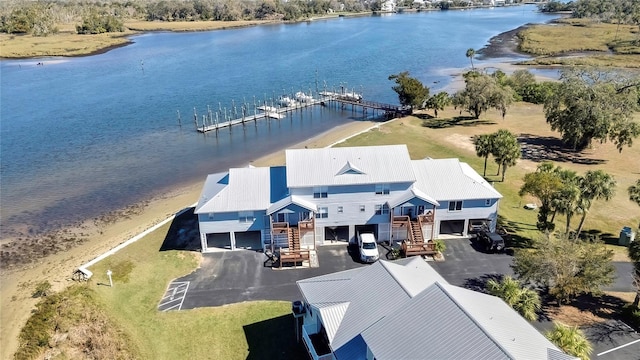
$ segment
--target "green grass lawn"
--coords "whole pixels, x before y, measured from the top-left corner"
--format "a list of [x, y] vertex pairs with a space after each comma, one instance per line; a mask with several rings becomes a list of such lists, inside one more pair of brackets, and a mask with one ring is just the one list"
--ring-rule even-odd
[[[182, 358], [205, 359], [284, 359], [299, 358], [301, 349], [295, 342], [290, 302], [267, 301], [242, 303], [219, 307], [180, 311], [158, 312], [157, 306], [170, 281], [194, 270], [198, 263], [199, 253], [180, 251], [159, 251], [169, 228], [169, 224], [90, 268], [95, 274], [89, 285], [97, 294], [97, 299], [112, 319], [116, 321], [129, 336], [138, 354], [144, 359], [178, 359]], [[113, 270], [114, 288], [108, 287], [107, 268]]]

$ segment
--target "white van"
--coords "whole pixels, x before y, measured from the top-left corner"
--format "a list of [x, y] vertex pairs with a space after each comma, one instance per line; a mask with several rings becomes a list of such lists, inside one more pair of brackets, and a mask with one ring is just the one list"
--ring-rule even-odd
[[379, 259], [379, 253], [375, 236], [371, 233], [360, 233], [358, 236], [358, 243], [360, 258], [361, 261], [367, 263], [373, 263]]

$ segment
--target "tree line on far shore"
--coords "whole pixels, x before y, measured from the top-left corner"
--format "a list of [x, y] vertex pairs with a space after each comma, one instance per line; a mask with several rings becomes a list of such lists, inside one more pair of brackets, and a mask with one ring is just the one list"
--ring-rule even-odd
[[[66, 0], [68, 1], [43, 0], [38, 2], [8, 1], [0, 2], [0, 32], [15, 34], [31, 34], [35, 36], [46, 36], [58, 32], [57, 23], [79, 22], [76, 29], [79, 34], [93, 34], [107, 32], [124, 32], [124, 21], [129, 20], [158, 21], [217, 21], [270, 20], [293, 21], [339, 12], [353, 13], [383, 10], [383, 0], [195, 0], [118, 0], [96, 1]], [[409, 8], [427, 8], [446, 9], [458, 7], [468, 7], [476, 5], [473, 0], [460, 0], [420, 3], [414, 4], [413, 0], [398, 1], [398, 6]]]

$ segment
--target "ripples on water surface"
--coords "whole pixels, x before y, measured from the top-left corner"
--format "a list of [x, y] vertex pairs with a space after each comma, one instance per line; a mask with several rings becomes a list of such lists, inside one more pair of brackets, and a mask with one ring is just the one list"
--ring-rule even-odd
[[[434, 12], [324, 20], [307, 23], [270, 25], [233, 30], [190, 33], [151, 33], [133, 37], [134, 44], [94, 56], [67, 59], [1, 60], [0, 132], [2, 226], [5, 232], [17, 224], [40, 230], [114, 210], [180, 184], [203, 179], [209, 173], [244, 164], [266, 153], [291, 145], [353, 119], [351, 113], [317, 109], [284, 120], [223, 130], [218, 137], [198, 135], [193, 128], [193, 107], [201, 115], [206, 113], [206, 106], [231, 108], [231, 100], [252, 102], [294, 91], [315, 89], [317, 79], [320, 88], [344, 85], [364, 93], [365, 99], [397, 103], [387, 76], [406, 70], [436, 91], [451, 79], [443, 69], [461, 69], [467, 67], [466, 48], [482, 48], [491, 37], [524, 24], [547, 22], [551, 17], [536, 12], [534, 5], [504, 8]], [[183, 128], [177, 126], [177, 109], [181, 113]], [[45, 66], [35, 65], [42, 60]]]

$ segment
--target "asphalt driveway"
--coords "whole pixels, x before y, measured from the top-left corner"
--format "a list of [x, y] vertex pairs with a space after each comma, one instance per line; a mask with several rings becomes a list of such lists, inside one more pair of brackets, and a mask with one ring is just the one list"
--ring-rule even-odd
[[301, 295], [296, 284], [297, 280], [308, 278], [367, 265], [354, 262], [347, 252], [347, 244], [341, 245], [318, 246], [317, 251], [320, 268], [289, 268], [281, 270], [265, 267], [264, 262], [267, 258], [264, 253], [249, 251], [226, 251], [204, 254], [201, 266], [194, 272], [184, 277], [175, 280], [174, 282], [189, 282], [189, 287], [184, 299], [181, 309], [186, 309], [215, 306], [246, 301], [263, 300], [279, 300], [292, 301], [301, 299]]
[[[200, 268], [186, 276], [177, 279], [172, 283], [188, 283], [188, 289], [184, 295], [181, 309], [216, 306], [244, 301], [265, 300], [280, 300], [291, 301], [300, 299], [301, 295], [295, 283], [298, 280], [367, 265], [354, 261], [347, 250], [347, 244], [319, 246], [317, 250], [320, 267], [316, 268], [304, 268], [277, 270], [264, 266], [265, 254], [251, 251], [226, 251], [204, 254]], [[429, 262], [451, 284], [477, 290], [481, 290], [488, 279], [504, 275], [514, 275], [511, 268], [512, 256], [502, 253], [487, 253], [477, 250], [469, 239], [452, 239], [446, 241], [445, 261]], [[616, 291], [632, 291], [631, 274], [632, 267], [630, 263], [614, 263], [618, 274], [616, 282], [605, 289]], [[386, 250], [380, 247], [381, 259], [386, 254]]]

